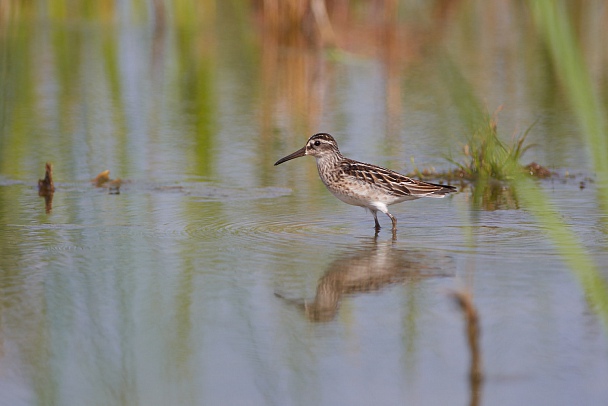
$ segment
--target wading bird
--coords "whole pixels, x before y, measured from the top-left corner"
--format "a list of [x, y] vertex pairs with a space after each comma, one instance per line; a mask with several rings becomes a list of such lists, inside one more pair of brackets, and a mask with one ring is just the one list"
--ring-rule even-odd
[[405, 201], [425, 197], [442, 198], [457, 190], [454, 186], [434, 184], [412, 179], [394, 171], [374, 165], [357, 161], [345, 157], [340, 153], [336, 140], [328, 133], [319, 133], [310, 137], [305, 146], [297, 151], [278, 160], [275, 166], [295, 158], [309, 155], [315, 157], [319, 176], [329, 191], [336, 197], [347, 204], [364, 207], [370, 210], [374, 218], [376, 234], [381, 229], [376, 213], [379, 211], [385, 214], [391, 219], [393, 235], [395, 237], [397, 221], [395, 217], [389, 213], [388, 206]]

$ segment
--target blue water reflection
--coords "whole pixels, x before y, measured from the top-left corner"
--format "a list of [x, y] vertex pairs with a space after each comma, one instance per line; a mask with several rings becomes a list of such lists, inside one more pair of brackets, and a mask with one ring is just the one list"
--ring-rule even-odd
[[[542, 117], [529, 138], [540, 145], [525, 156], [557, 169], [563, 176], [539, 183], [598, 264], [607, 264], [606, 219], [592, 180], [581, 190], [579, 180], [590, 178], [585, 152], [562, 100], [547, 96], [556, 83], [542, 68], [548, 62], [536, 52], [540, 40], [518, 41], [516, 30], [493, 31], [486, 23], [476, 26], [491, 43], [476, 44], [458, 24], [442, 45], [426, 34], [421, 49], [409, 45], [397, 59], [373, 54], [360, 36], [361, 49], [335, 53], [269, 41], [242, 12], [223, 3], [193, 22], [187, 8], [169, 8], [167, 25], [159, 28], [126, 5], [116, 8], [117, 19], [67, 20], [15, 15], [0, 36], [3, 81], [0, 140], [0, 405], [165, 404], [289, 405], [506, 404], [601, 404], [608, 396], [608, 350], [605, 330], [582, 290], [534, 218], [517, 205], [476, 206], [468, 189], [446, 199], [405, 203], [391, 211], [400, 221], [395, 242], [386, 222], [376, 240], [370, 214], [337, 201], [320, 183], [312, 158], [276, 169], [272, 163], [300, 146], [313, 132], [331, 131], [345, 155], [404, 171], [412, 170], [411, 156], [420, 166], [449, 167], [443, 156], [460, 151], [464, 128], [447, 97], [436, 54], [449, 47], [492, 109], [503, 103], [505, 135]], [[470, 292], [479, 311], [485, 378], [477, 399], [468, 382], [469, 357], [462, 318], [448, 294], [456, 289]], [[35, 187], [47, 161], [53, 161], [56, 188], [50, 210]], [[122, 181], [119, 195], [90, 183], [105, 168]]]

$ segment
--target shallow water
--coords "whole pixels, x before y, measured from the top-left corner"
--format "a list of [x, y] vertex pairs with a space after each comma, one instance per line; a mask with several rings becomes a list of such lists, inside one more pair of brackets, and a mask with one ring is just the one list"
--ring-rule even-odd
[[[450, 167], [441, 155], [460, 150], [464, 129], [437, 82], [436, 57], [424, 56], [399, 76], [403, 94], [396, 105], [387, 101], [386, 73], [380, 60], [367, 56], [335, 61], [326, 56], [283, 50], [282, 58], [312, 58], [319, 79], [310, 90], [289, 87], [300, 78], [288, 60], [275, 83], [256, 62], [264, 53], [230, 30], [212, 34], [207, 46], [177, 42], [178, 29], [155, 35], [148, 26], [113, 24], [30, 24], [23, 20], [21, 30], [8, 31], [9, 62], [28, 68], [17, 71], [3, 67], [16, 92], [4, 91], [0, 158], [0, 405], [66, 404], [183, 404], [278, 405], [509, 404], [600, 405], [608, 398], [608, 349], [606, 331], [576, 279], [535, 219], [518, 204], [498, 204], [496, 211], [475, 207], [468, 189], [445, 199], [420, 200], [391, 207], [400, 224], [396, 241], [391, 238], [388, 217], [379, 218], [383, 228], [375, 239], [372, 214], [339, 202], [324, 189], [311, 158], [301, 158], [273, 168], [274, 161], [302, 146], [312, 132], [332, 131], [346, 156], [405, 171], [411, 170], [410, 156], [421, 166]], [[527, 63], [491, 47], [491, 52], [507, 57], [508, 91], [484, 85], [487, 65], [469, 67], [488, 100], [506, 105], [500, 121], [509, 130], [526, 127], [540, 116], [530, 141], [540, 144], [525, 159], [540, 161], [563, 175], [538, 182], [607, 277], [607, 218], [597, 198], [597, 190], [590, 174], [581, 138], [572, 136], [573, 120], [559, 101], [541, 97], [543, 87], [534, 71], [518, 78]], [[449, 296], [453, 290], [470, 290], [480, 315], [484, 382], [473, 389], [468, 380], [469, 356], [462, 317]], [[47, 161], [53, 161], [57, 189], [48, 208], [35, 187]], [[118, 195], [93, 186], [89, 180], [106, 168], [124, 180]], [[220, 6], [218, 20], [235, 17]], [[312, 92], [300, 100], [297, 91]]]

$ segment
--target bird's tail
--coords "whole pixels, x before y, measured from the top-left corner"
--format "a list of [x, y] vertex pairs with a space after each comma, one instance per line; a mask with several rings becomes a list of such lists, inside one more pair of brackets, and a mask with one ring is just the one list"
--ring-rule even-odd
[[437, 189], [426, 195], [428, 197], [438, 198], [442, 198], [451, 193], [457, 192], [457, 188], [455, 186], [447, 185], [431, 184], [434, 186], [439, 187], [439, 189]]

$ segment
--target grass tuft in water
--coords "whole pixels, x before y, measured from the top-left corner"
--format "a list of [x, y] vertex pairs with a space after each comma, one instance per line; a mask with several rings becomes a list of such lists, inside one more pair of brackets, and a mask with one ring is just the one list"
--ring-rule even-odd
[[510, 144], [501, 141], [498, 135], [497, 116], [502, 108], [500, 106], [491, 116], [487, 115], [483, 123], [467, 137], [467, 141], [463, 148], [463, 160], [459, 161], [451, 156], [445, 157], [449, 162], [457, 166], [451, 173], [452, 177], [473, 181], [483, 179], [508, 180], [512, 178], [512, 168], [519, 166], [524, 171], [525, 167], [521, 166], [520, 161], [524, 154], [533, 144], [525, 145], [526, 138], [535, 124], [533, 124], [522, 133], [514, 135]]
[[[460, 180], [463, 188], [470, 183], [478, 185], [487, 185], [491, 188], [493, 193], [497, 190], [506, 188], [505, 181], [513, 180], [513, 172], [515, 171], [542, 178], [549, 177], [554, 174], [541, 165], [533, 162], [524, 166], [521, 162], [522, 157], [528, 149], [535, 146], [535, 144], [526, 144], [526, 140], [536, 122], [529, 126], [525, 131], [514, 133], [510, 143], [503, 142], [498, 135], [498, 114], [502, 109], [502, 105], [493, 114], [483, 113], [478, 114], [477, 126], [473, 127], [462, 148], [462, 156], [458, 157], [451, 155], [446, 156], [445, 159], [457, 168], [443, 172], [438, 172], [433, 168], [419, 169], [412, 158], [413, 171], [408, 175], [422, 179], [429, 178], [440, 179], [449, 181]], [[489, 191], [483, 191], [484, 195]]]

